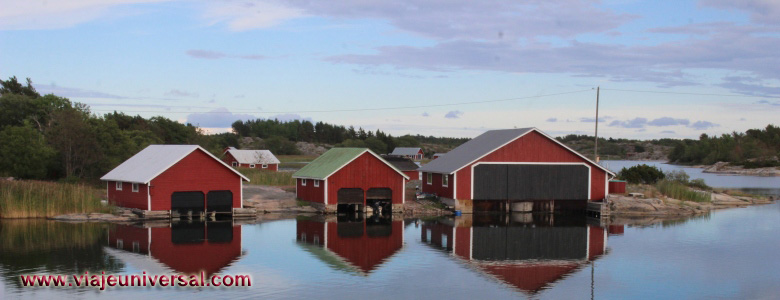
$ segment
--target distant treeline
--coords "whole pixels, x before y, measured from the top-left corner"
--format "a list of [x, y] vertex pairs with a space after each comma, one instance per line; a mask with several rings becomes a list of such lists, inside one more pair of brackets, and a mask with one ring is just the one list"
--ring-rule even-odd
[[[237, 121], [232, 124], [233, 131], [242, 137], [256, 137], [261, 138], [273, 145], [287, 141], [329, 144], [339, 147], [367, 147], [378, 153], [390, 153], [397, 147], [418, 147], [422, 143], [433, 143], [455, 147], [468, 140], [464, 138], [444, 138], [405, 135], [400, 137], [395, 137], [380, 130], [372, 131], [361, 128], [356, 129], [352, 126], [347, 127], [320, 122], [315, 123], [305, 120], [284, 121], [265, 119], [255, 119], [257, 120]], [[274, 150], [272, 145], [270, 148], [280, 154], [297, 154], [295, 147], [285, 146]]]
[[[647, 151], [646, 146], [651, 145], [669, 146], [672, 147], [680, 143], [680, 140], [667, 138], [663, 139], [649, 140], [642, 140], [618, 138], [606, 138], [600, 137], [598, 143], [599, 155], [603, 157], [608, 157], [627, 158], [625, 154], [632, 153], [642, 153]], [[570, 134], [562, 137], [557, 137], [556, 139], [577, 151], [592, 158], [593, 155], [595, 140], [594, 136]]]
[[722, 161], [742, 165], [749, 168], [780, 166], [777, 159], [780, 154], [780, 127], [769, 125], [763, 129], [751, 129], [743, 133], [734, 132], [729, 134], [724, 134], [719, 137], [715, 136], [711, 137], [705, 134], [701, 135], [698, 140], [687, 140], [679, 141], [668, 157], [671, 162], [686, 164], [711, 164]]

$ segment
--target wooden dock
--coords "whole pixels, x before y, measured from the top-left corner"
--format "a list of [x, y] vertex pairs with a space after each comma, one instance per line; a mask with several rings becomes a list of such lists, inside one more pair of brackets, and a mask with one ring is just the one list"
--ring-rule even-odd
[[587, 205], [586, 210], [587, 214], [593, 216], [598, 217], [602, 217], [609, 216], [610, 212], [607, 201], [603, 201], [605, 202], [588, 202]]

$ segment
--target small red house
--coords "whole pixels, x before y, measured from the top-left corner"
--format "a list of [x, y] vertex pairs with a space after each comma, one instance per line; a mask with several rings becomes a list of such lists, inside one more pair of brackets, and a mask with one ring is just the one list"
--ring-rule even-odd
[[[197, 222], [193, 223], [174, 223], [170, 226], [160, 227], [142, 227], [127, 225], [110, 225], [108, 233], [109, 247], [124, 251], [120, 252], [109, 251], [110, 254], [135, 267], [151, 273], [168, 273], [167, 268], [186, 274], [193, 274], [203, 271], [207, 274], [218, 273], [242, 256], [241, 226], [233, 225], [229, 222], [210, 222], [208, 223]], [[166, 266], [155, 266], [158, 261]], [[128, 252], [138, 254], [133, 255]]]
[[324, 211], [335, 211], [339, 209], [358, 210], [365, 210], [368, 205], [377, 210], [381, 207], [382, 212], [401, 210], [405, 200], [405, 184], [409, 178], [399, 170], [376, 154], [366, 148], [332, 148], [291, 176], [296, 179], [296, 194], [298, 199], [310, 202]]
[[602, 201], [607, 195], [607, 186], [609, 179], [615, 176], [613, 172], [590, 160], [536, 128], [524, 128], [520, 129], [491, 130], [465, 143], [442, 156], [421, 167], [424, 193], [435, 194], [462, 212], [471, 212], [475, 204], [473, 201], [479, 201], [483, 204], [500, 204], [499, 207], [512, 207], [513, 202], [529, 202], [543, 204], [552, 207], [564, 206], [585, 209], [587, 201]]
[[420, 178], [418, 170], [420, 166], [409, 158], [401, 156], [386, 155], [382, 155], [382, 158], [392, 165], [397, 169], [401, 171], [411, 180], [419, 180]]
[[233, 167], [254, 168], [272, 171], [278, 171], [278, 167], [281, 162], [268, 150], [239, 150], [233, 147], [229, 147], [224, 150], [222, 160]]
[[110, 203], [117, 206], [148, 211], [177, 211], [183, 214], [191, 212], [196, 215], [206, 212], [232, 213], [232, 208], [242, 208], [242, 183], [250, 180], [199, 146], [195, 145], [150, 145], [112, 170], [100, 179], [107, 182], [107, 196]]
[[416, 161], [422, 160], [424, 154], [421, 148], [407, 147], [396, 147], [390, 155], [397, 156], [401, 156], [409, 158]]

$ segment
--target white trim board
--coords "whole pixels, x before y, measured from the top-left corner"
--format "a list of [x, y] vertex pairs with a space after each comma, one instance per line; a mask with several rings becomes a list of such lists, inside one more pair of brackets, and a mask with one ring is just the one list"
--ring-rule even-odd
[[470, 199], [474, 201], [474, 168], [479, 165], [484, 164], [509, 165], [582, 165], [588, 168], [588, 186], [587, 184], [588, 197], [587, 201], [590, 201], [592, 189], [592, 170], [590, 165], [584, 162], [479, 162], [471, 165], [471, 174], [470, 195]]

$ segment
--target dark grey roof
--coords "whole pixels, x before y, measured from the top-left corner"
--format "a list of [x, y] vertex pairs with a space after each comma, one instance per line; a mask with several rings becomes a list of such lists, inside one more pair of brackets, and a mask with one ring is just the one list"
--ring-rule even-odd
[[463, 144], [440, 157], [419, 168], [419, 171], [426, 172], [446, 174], [450, 174], [466, 166], [521, 136], [531, 131], [536, 131], [552, 140], [581, 157], [583, 159], [604, 170], [609, 173], [613, 173], [571, 149], [537, 129], [533, 128], [528, 128], [493, 130], [488, 131]]
[[396, 168], [402, 171], [413, 171], [418, 169], [420, 167], [410, 159], [402, 156], [388, 155], [383, 155], [382, 158]]
[[410, 147], [396, 147], [391, 154], [392, 155], [407, 155], [411, 156], [418, 155], [421, 148], [417, 147], [418, 148]]

